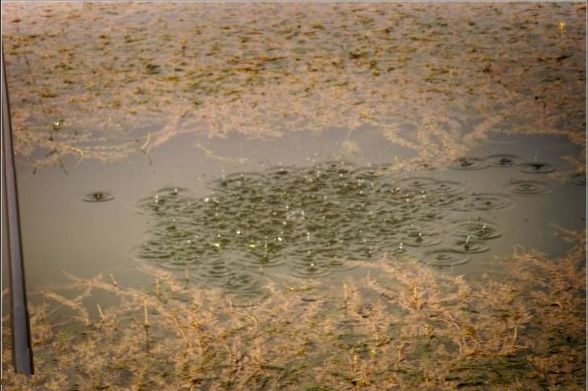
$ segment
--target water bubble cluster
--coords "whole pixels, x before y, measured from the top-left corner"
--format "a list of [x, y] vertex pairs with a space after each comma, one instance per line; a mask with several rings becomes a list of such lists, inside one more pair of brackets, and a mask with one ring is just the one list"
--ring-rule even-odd
[[[359, 167], [333, 160], [305, 168], [279, 167], [260, 172], [245, 172], [228, 175], [209, 184], [210, 192], [205, 198], [196, 198], [183, 188], [164, 188], [141, 202], [141, 209], [154, 218], [149, 239], [141, 247], [139, 256], [167, 267], [195, 269], [206, 283], [214, 282], [230, 290], [251, 290], [260, 284], [258, 279], [269, 267], [287, 268], [292, 275], [302, 277], [321, 277], [334, 271], [353, 267], [353, 261], [374, 259], [386, 256], [393, 262], [409, 255], [433, 266], [452, 266], [469, 262], [472, 256], [490, 250], [489, 241], [501, 237], [500, 227], [489, 219], [489, 213], [510, 207], [514, 202], [514, 194], [531, 195], [547, 191], [546, 185], [539, 181], [515, 180], [505, 186], [510, 193], [485, 193], [467, 192], [465, 184], [429, 177], [405, 177], [392, 172], [385, 166]], [[490, 160], [512, 167], [520, 159], [509, 155], [493, 155]], [[479, 158], [485, 164], [496, 165]]]

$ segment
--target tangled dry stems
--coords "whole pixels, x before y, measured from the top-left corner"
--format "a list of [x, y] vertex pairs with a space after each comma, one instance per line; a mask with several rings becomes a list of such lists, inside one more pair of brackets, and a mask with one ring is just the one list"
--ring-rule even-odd
[[[3, 5], [3, 37], [17, 151], [37, 167], [60, 165], [65, 169], [84, 159], [116, 161], [157, 148], [182, 133], [221, 137], [236, 131], [248, 136], [270, 138], [301, 130], [322, 131], [335, 127], [357, 131], [374, 128], [395, 144], [414, 152], [417, 159], [432, 162], [459, 157], [478, 141], [494, 136], [496, 132], [565, 136], [576, 145], [585, 146], [585, 6], [581, 4], [294, 4], [226, 4], [62, 3], [56, 4], [11, 2]], [[557, 29], [557, 17], [567, 22], [566, 30]], [[52, 124], [62, 119], [63, 126], [55, 128]]]
[[[151, 290], [121, 287], [112, 276], [101, 276], [88, 280], [70, 277], [80, 295], [70, 298], [56, 292], [45, 292], [43, 301], [32, 308], [32, 324], [37, 372], [31, 380], [13, 374], [10, 368], [10, 348], [4, 350], [4, 385], [11, 389], [103, 389], [256, 390], [260, 389], [301, 390], [351, 390], [554, 389], [579, 390], [585, 387], [585, 234], [567, 234], [577, 243], [566, 257], [554, 261], [534, 252], [521, 252], [502, 264], [510, 270], [512, 276], [507, 282], [488, 277], [475, 282], [443, 273], [414, 262], [401, 263], [392, 259], [361, 265], [368, 272], [364, 279], [346, 281], [336, 287], [300, 280], [268, 284], [265, 298], [248, 306], [236, 305], [232, 298], [219, 291], [192, 287], [173, 275], [154, 268], [145, 268], [156, 279]], [[89, 307], [86, 300], [98, 291], [105, 291], [118, 297], [119, 305]], [[68, 307], [73, 320], [65, 326], [57, 322], [53, 312]]]

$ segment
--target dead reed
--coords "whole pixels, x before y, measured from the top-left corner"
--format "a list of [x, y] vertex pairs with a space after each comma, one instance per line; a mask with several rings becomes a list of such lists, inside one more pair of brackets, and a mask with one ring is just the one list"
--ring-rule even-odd
[[[72, 277], [72, 287], [81, 293], [72, 299], [57, 292], [45, 292], [44, 299], [32, 307], [32, 324], [37, 372], [31, 380], [12, 374], [9, 345], [4, 351], [4, 387], [17, 390], [111, 389], [238, 390], [454, 390], [585, 389], [585, 233], [566, 233], [576, 244], [564, 258], [552, 260], [531, 251], [520, 252], [500, 265], [510, 270], [508, 282], [489, 277], [474, 281], [445, 274], [415, 262], [398, 262], [388, 259], [362, 265], [367, 272], [366, 278], [328, 287], [321, 283], [290, 279], [282, 283], [268, 284], [265, 298], [249, 306], [238, 305], [221, 291], [191, 287], [169, 273], [153, 268], [146, 268], [155, 280], [152, 290], [129, 289], [114, 282], [111, 276], [101, 276], [88, 280]], [[98, 291], [105, 291], [118, 297], [119, 305], [86, 307], [83, 303]], [[65, 325], [57, 323], [54, 311], [69, 308], [72, 321]], [[8, 329], [4, 328], [4, 341], [9, 341]]]

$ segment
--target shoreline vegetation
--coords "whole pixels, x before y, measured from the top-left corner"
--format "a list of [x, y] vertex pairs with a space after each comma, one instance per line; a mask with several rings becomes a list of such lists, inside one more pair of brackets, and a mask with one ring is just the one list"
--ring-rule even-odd
[[[498, 264], [510, 272], [507, 280], [488, 277], [473, 281], [443, 273], [414, 261], [397, 262], [391, 258], [365, 264], [366, 277], [328, 287], [318, 281], [292, 279], [282, 286], [268, 285], [266, 297], [250, 305], [238, 305], [228, 296], [217, 290], [192, 287], [170, 273], [154, 268], [144, 269], [155, 278], [151, 289], [137, 289], [120, 286], [114, 276], [99, 276], [90, 280], [72, 277], [67, 296], [55, 291], [46, 291], [31, 309], [36, 372], [31, 381], [12, 372], [9, 346], [5, 345], [3, 386], [14, 390], [113, 389], [243, 390], [264, 389], [299, 390], [471, 390], [584, 389], [586, 375], [585, 360], [585, 232], [563, 232], [574, 245], [564, 258], [551, 260], [533, 251], [521, 251]], [[120, 303], [107, 308], [87, 306], [87, 300], [100, 291], [116, 296]], [[51, 314], [60, 309], [68, 308], [76, 321], [66, 325], [57, 323]], [[9, 341], [8, 330], [5, 326], [5, 341]]]
[[[416, 159], [442, 166], [498, 133], [563, 136], [583, 149], [585, 142], [585, 3], [460, 4], [277, 4], [52, 3], [3, 3], [3, 39], [17, 150], [34, 168], [57, 165], [70, 169], [85, 158], [113, 162], [154, 150], [181, 133], [225, 137], [235, 132], [253, 138], [275, 138], [294, 131], [321, 132], [334, 127], [358, 132], [373, 128], [393, 143], [417, 153]], [[585, 164], [584, 152], [576, 157]]]

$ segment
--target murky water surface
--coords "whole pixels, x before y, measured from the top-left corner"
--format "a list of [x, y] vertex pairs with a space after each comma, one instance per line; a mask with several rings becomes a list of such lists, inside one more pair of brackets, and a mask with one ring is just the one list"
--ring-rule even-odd
[[581, 4], [211, 4], [131, 4], [89, 3], [39, 4], [3, 3], [3, 36], [18, 160], [24, 248], [31, 289], [63, 281], [63, 270], [88, 277], [100, 272], [115, 273], [121, 281], [142, 284], [134, 266], [147, 263], [178, 270], [195, 284], [220, 287], [242, 295], [255, 295], [266, 279], [280, 274], [315, 279], [358, 272], [354, 261], [387, 258], [391, 263], [413, 258], [444, 271], [473, 275], [496, 272], [493, 259], [510, 256], [517, 247], [534, 248], [556, 257], [569, 246], [557, 237], [558, 227], [581, 230], [585, 225], [585, 6]]
[[[305, 278], [343, 277], [364, 271], [356, 269], [356, 261], [387, 259], [391, 263], [415, 259], [444, 271], [473, 276], [502, 273], [494, 268], [496, 258], [509, 257], [517, 247], [532, 248], [558, 257], [570, 246], [558, 237], [558, 227], [581, 230], [585, 225], [585, 183], [579, 182], [572, 166], [560, 157], [575, 153], [576, 148], [561, 138], [530, 136], [516, 143], [481, 148], [445, 167], [416, 164], [412, 170], [399, 170], [386, 161], [410, 152], [382, 140], [377, 132], [365, 132], [350, 138], [347, 132], [334, 130], [318, 135], [270, 141], [247, 139], [237, 135], [220, 140], [199, 140], [207, 155], [182, 136], [151, 157], [151, 165], [144, 156], [110, 167], [85, 163], [67, 176], [58, 167], [35, 174], [28, 170], [21, 175], [24, 229], [29, 270], [35, 285], [63, 279], [61, 268], [87, 277], [99, 272], [115, 273], [122, 282], [137, 284], [134, 267], [144, 262], [173, 270], [196, 285], [218, 287], [241, 296], [257, 295], [268, 280], [283, 275]], [[527, 172], [539, 156], [551, 169], [545, 172]], [[349, 156], [347, 145], [354, 144], [354, 154]], [[476, 161], [475, 166], [464, 166], [463, 161]]]
[[[567, 178], [558, 180], [547, 175], [556, 171], [556, 163], [536, 163], [531, 156], [507, 154], [459, 158], [447, 169], [418, 170], [410, 173], [399, 173], [386, 164], [360, 166], [341, 161], [327, 160], [307, 166], [276, 166], [253, 172], [235, 172], [206, 183], [207, 195], [197, 196], [184, 187], [165, 187], [144, 198], [138, 206], [150, 219], [149, 235], [138, 251], [140, 257], [165, 267], [191, 270], [195, 279], [223, 286], [230, 290], [254, 291], [258, 279], [271, 269], [300, 277], [320, 277], [334, 272], [354, 268], [353, 261], [386, 258], [393, 263], [412, 258], [437, 267], [451, 267], [460, 272], [492, 272], [492, 256], [508, 256], [515, 245], [532, 246], [556, 255], [565, 247], [555, 238], [556, 226], [579, 229], [585, 224], [584, 187]], [[526, 142], [558, 143], [547, 138]], [[567, 206], [560, 212], [558, 206], [565, 198]]]
[[485, 388], [582, 389], [585, 382], [585, 286], [584, 275], [586, 212], [586, 5], [582, 3], [230, 3], [2, 2], [2, 38], [17, 161], [22, 236], [37, 373], [31, 382], [10, 375], [10, 350], [4, 349], [5, 386], [15, 389], [59, 388], [140, 389], [478, 389]]

